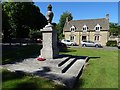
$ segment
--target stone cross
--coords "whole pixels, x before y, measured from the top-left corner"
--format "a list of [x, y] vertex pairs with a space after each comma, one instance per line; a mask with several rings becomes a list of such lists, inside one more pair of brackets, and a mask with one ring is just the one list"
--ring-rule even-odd
[[52, 24], [52, 20], [53, 16], [52, 7], [51, 5], [48, 6], [48, 10], [46, 16], [46, 17], [48, 21], [48, 25], [46, 25], [42, 30], [41, 28], [43, 40], [43, 48], [41, 49], [41, 53], [40, 57], [47, 59], [52, 59], [57, 57], [59, 53], [59, 50], [57, 46], [57, 30], [55, 30], [55, 26], [53, 25]]

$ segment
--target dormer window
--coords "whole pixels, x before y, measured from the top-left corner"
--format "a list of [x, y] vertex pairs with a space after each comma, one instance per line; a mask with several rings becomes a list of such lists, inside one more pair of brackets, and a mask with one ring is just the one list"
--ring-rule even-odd
[[75, 26], [72, 26], [70, 29], [71, 32], [74, 32], [75, 30]]
[[71, 31], [74, 31], [76, 29], [72, 28], [71, 27]]
[[96, 30], [100, 30], [100, 28], [98, 27], [96, 27]]
[[100, 31], [101, 28], [102, 30], [102, 28], [98, 23], [95, 27], [96, 32], [97, 31]]
[[83, 27], [83, 31], [87, 31], [88, 29], [88, 28], [85, 24]]

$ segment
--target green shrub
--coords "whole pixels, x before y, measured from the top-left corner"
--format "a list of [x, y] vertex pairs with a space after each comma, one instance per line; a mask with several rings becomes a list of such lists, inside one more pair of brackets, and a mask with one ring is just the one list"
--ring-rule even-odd
[[117, 41], [115, 40], [109, 40], [106, 44], [106, 46], [110, 46], [114, 47], [117, 46]]

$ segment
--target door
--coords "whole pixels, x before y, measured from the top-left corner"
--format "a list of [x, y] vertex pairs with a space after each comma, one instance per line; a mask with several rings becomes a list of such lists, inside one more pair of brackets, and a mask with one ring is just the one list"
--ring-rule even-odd
[[86, 36], [82, 36], [82, 41], [86, 41]]

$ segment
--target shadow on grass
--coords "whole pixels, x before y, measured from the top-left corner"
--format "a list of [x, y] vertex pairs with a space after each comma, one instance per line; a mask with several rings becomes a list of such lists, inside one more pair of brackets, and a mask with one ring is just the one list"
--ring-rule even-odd
[[41, 90], [37, 87], [39, 86], [37, 85], [33, 82], [28, 81], [30, 82], [25, 81], [27, 82], [23, 82], [21, 83], [16, 85], [16, 87], [11, 90]]
[[[25, 72], [19, 71], [11, 72], [7, 70], [3, 70], [2, 73], [3, 74], [2, 77], [2, 81], [5, 82], [10, 80], [16, 80], [21, 83], [16, 83], [15, 87], [12, 88], [8, 87], [10, 88], [6, 87], [3, 87], [2, 90], [22, 90], [20, 89], [27, 90], [40, 90], [36, 88], [39, 88], [35, 82], [31, 81], [28, 79], [26, 82], [26, 80], [23, 82], [18, 81], [22, 79], [28, 74], [23, 73]], [[29, 73], [28, 76], [30, 76]], [[14, 82], [15, 81], [13, 81], [13, 82]]]
[[69, 90], [69, 89], [65, 87], [57, 86], [54, 88], [43, 88], [42, 85], [39, 85], [39, 86], [35, 83], [31, 81], [32, 82], [25, 82], [15, 85], [17, 86], [13, 89], [11, 90], [22, 90], [20, 89], [25, 90], [45, 90], [43, 89], [47, 90], [45, 89], [50, 90]]
[[62, 53], [74, 52], [77, 51], [72, 49], [66, 49], [68, 50], [60, 51]]
[[3, 82], [8, 80], [19, 79], [23, 78], [25, 74], [23, 74], [25, 73], [21, 71], [19, 72], [14, 73], [7, 70], [3, 70], [2, 73], [2, 80]]
[[79, 56], [67, 54], [59, 54], [59, 56], [55, 58], [55, 59], [67, 57], [70, 59], [71, 58], [84, 59], [88, 56]]
[[95, 56], [97, 57], [93, 56], [91, 57], [87, 57], [89, 58], [85, 61], [87, 62], [91, 59], [101, 58], [99, 56]]
[[31, 55], [22, 56], [20, 55], [16, 57], [16, 56], [11, 57], [13, 56], [5, 58], [2, 60], [2, 65], [9, 64], [13, 64], [17, 62], [21, 62], [25, 59], [30, 58], [35, 58], [39, 56], [39, 54], [35, 54], [37, 55], [33, 55], [29, 56]]
[[39, 50], [43, 47], [41, 46], [29, 45], [31, 46], [13, 46], [15, 47], [11, 46], [3, 46], [2, 55], [2, 62], [3, 66], [5, 64], [12, 64], [16, 62], [20, 62], [25, 59], [28, 58], [36, 58], [39, 54], [40, 51]]
[[84, 81], [81, 77], [79, 80], [77, 80], [74, 86], [74, 89], [72, 90], [80, 90], [80, 87], [82, 89], [83, 84], [84, 86]]

